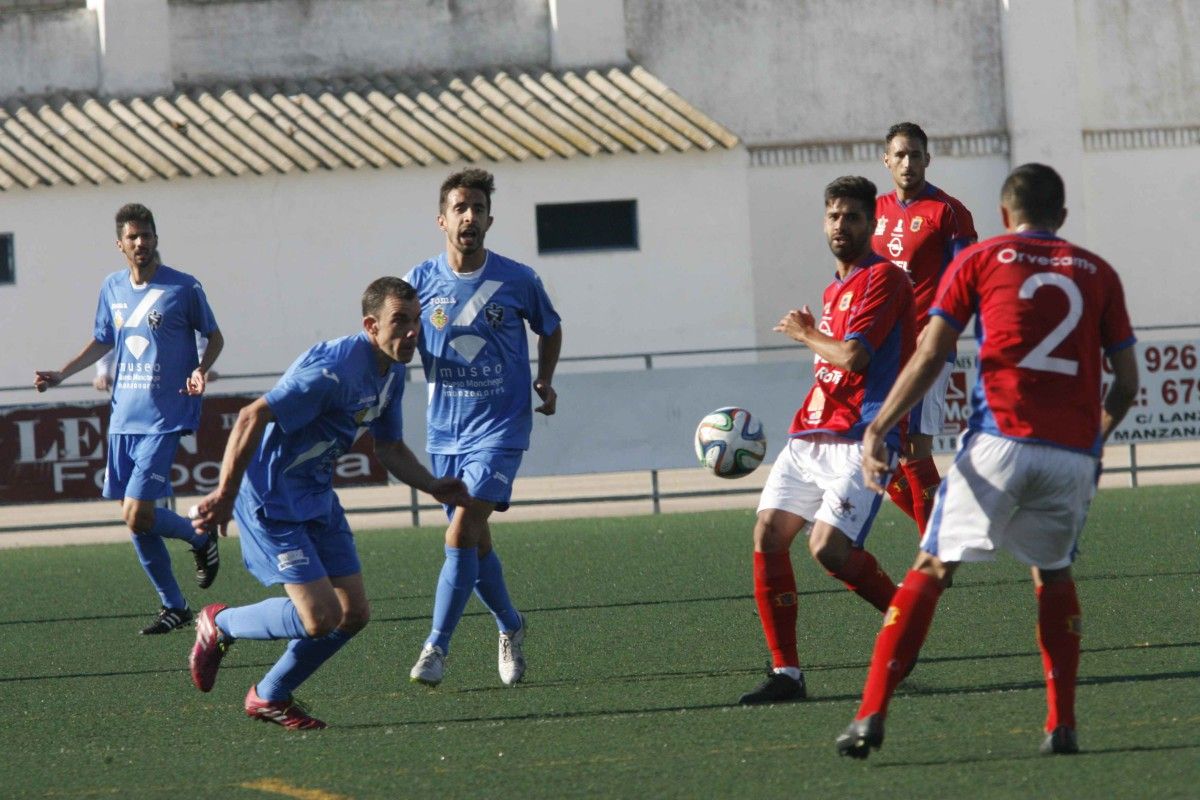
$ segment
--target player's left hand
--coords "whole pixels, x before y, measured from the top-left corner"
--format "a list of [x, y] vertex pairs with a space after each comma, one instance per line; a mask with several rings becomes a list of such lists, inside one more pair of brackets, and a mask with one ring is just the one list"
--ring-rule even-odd
[[206, 387], [207, 381], [207, 375], [197, 367], [191, 374], [187, 380], [184, 389], [180, 391], [190, 396], [202, 395]]
[[544, 402], [533, 410], [548, 416], [555, 414], [557, 394], [549, 382], [538, 379], [534, 381], [533, 386], [534, 390]]
[[773, 329], [774, 332], [780, 332], [799, 342], [804, 342], [805, 336], [815, 328], [816, 324], [815, 318], [808, 306], [804, 305], [801, 309], [793, 309], [788, 312]]
[[428, 492], [439, 502], [447, 505], [458, 506], [466, 506], [471, 499], [467, 487], [463, 481], [457, 478], [444, 477], [435, 479], [430, 485]]
[[865, 487], [879, 494], [883, 494], [890, 479], [892, 468], [890, 455], [883, 438], [869, 426], [864, 433], [862, 444], [862, 470]]
[[199, 533], [204, 533], [211, 530], [216, 529], [221, 537], [227, 536], [228, 525], [231, 520], [236, 493], [227, 497], [218, 490], [214, 490], [189, 511], [189, 517], [195, 530]]

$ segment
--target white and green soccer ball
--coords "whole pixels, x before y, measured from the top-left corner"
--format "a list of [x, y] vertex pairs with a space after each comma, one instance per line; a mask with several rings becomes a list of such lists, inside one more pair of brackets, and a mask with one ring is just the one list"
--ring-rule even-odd
[[695, 451], [702, 467], [719, 478], [738, 478], [749, 474], [755, 470], [765, 457], [767, 442], [762, 427], [749, 411], [739, 407], [724, 407], [705, 415], [698, 425], [695, 435]]

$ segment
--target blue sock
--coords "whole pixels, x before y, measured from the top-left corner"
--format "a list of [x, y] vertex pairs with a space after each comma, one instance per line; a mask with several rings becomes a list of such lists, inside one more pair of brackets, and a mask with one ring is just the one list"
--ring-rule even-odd
[[140, 561], [146, 573], [159, 596], [162, 605], [169, 608], [186, 608], [187, 604], [173, 573], [169, 553], [161, 537], [153, 534], [131, 534], [133, 545]]
[[278, 701], [290, 699], [294, 690], [351, 639], [354, 634], [338, 629], [323, 637], [315, 639], [298, 639], [291, 642], [284, 654], [257, 684], [256, 691], [263, 700]]
[[519, 614], [510, 600], [504, 580], [502, 566], [494, 549], [479, 559], [478, 579], [475, 585], [475, 593], [495, 617], [500, 631], [510, 633], [516, 631], [521, 625]]
[[436, 645], [448, 654], [450, 639], [463, 613], [479, 575], [479, 562], [476, 548], [456, 548], [445, 545], [446, 558], [441, 571], [436, 589], [431, 632], [426, 643]]
[[194, 550], [207, 542], [207, 534], [198, 534], [192, 526], [191, 521], [166, 508], [156, 507], [154, 511], [154, 520], [149, 533], [165, 538], [181, 539], [188, 542]]
[[224, 609], [215, 616], [215, 622], [222, 633], [235, 639], [267, 640], [284, 639], [305, 639], [309, 638], [293, 601], [285, 597], [274, 597], [252, 605]]

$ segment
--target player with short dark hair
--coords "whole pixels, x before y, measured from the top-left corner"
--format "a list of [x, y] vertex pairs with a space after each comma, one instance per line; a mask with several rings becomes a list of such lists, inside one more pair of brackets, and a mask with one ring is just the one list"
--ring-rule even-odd
[[[162, 604], [157, 616], [140, 634], [165, 634], [190, 621], [194, 616], [175, 578], [164, 538], [182, 539], [192, 548], [198, 585], [205, 589], [214, 581], [220, 565], [216, 535], [195, 531], [189, 521], [167, 508], [157, 506], [157, 501], [174, 496], [171, 481], [173, 459], [181, 436], [195, 431], [199, 423], [201, 398], [211, 369], [225, 344], [200, 283], [192, 276], [162, 264], [153, 214], [144, 205], [131, 203], [121, 207], [116, 214], [117, 245], [129, 267], [109, 275], [102, 284], [94, 324], [93, 339], [59, 371], [36, 371], [34, 386], [40, 392], [56, 385], [111, 352], [114, 372], [103, 497], [121, 500], [123, 520], [129, 526], [137, 555]], [[208, 337], [208, 345], [202, 358], [197, 355], [196, 336]]]
[[[980, 370], [971, 417], [957, 456], [939, 491], [916, 561], [894, 596], [876, 643], [858, 715], [836, 742], [839, 753], [863, 759], [882, 744], [888, 704], [904, 667], [917, 657], [942, 593], [961, 562], [990, 560], [1001, 546], [1031, 567], [1037, 600], [1037, 633], [1047, 685], [1048, 712], [1041, 752], [1051, 755], [1078, 752], [1074, 699], [1080, 648], [1080, 607], [1071, 571], [1079, 535], [1096, 488], [1102, 444], [1124, 416], [1139, 389], [1134, 339], [1118, 274], [1100, 257], [1056, 236], [1066, 216], [1061, 178], [1049, 166], [1028, 163], [1012, 171], [1001, 191], [1001, 214], [1006, 233], [966, 249], [943, 276], [924, 337], [863, 437], [863, 479], [878, 492], [886, 485], [890, 463], [885, 434], [929, 388], [971, 317], [976, 317]], [[1112, 363], [1113, 383], [1100, 402], [1103, 355]]]
[[[530, 438], [533, 411], [551, 416], [555, 412], [557, 395], [551, 383], [563, 341], [560, 320], [537, 274], [529, 267], [484, 248], [484, 239], [493, 221], [490, 208], [495, 179], [486, 170], [471, 168], [450, 175], [440, 187], [437, 223], [445, 235], [446, 252], [411, 269], [406, 278], [418, 291], [423, 310], [419, 347], [429, 390], [427, 447], [436, 472], [461, 477], [469, 489], [470, 499], [445, 505], [450, 521], [445, 536], [445, 559], [436, 588], [430, 633], [410, 674], [411, 680], [435, 687], [443, 680], [452, 634], [473, 591], [494, 615], [499, 631], [498, 671], [505, 686], [520, 682], [527, 667], [522, 647], [528, 625], [510, 599], [489, 525], [491, 513], [508, 509], [514, 480]], [[538, 366], [535, 380], [530, 373], [526, 326], [538, 336]], [[532, 409], [530, 386], [543, 402]]]
[[232, 516], [238, 521], [244, 563], [263, 585], [283, 584], [288, 595], [237, 608], [215, 603], [201, 610], [189, 665], [193, 682], [202, 692], [212, 690], [222, 658], [237, 639], [291, 639], [283, 656], [248, 692], [244, 705], [247, 716], [293, 729], [325, 728], [325, 723], [309, 714], [294, 698], [294, 690], [368, 623], [369, 609], [353, 536], [332, 484], [337, 461], [364, 431], [373, 434], [376, 456], [392, 476], [445, 502], [460, 502], [467, 496], [461, 480], [433, 477], [402, 440], [402, 398], [407, 364], [414, 355], [421, 307], [412, 287], [396, 277], [375, 280], [364, 293], [361, 332], [315, 345], [295, 360], [272, 390], [240, 411], [226, 445], [218, 487], [197, 505], [196, 526], [217, 528], [223, 536]]
[[[773, 466], [760, 498], [754, 532], [754, 595], [772, 660], [773, 669], [761, 685], [739, 698], [743, 705], [803, 699], [807, 694], [796, 645], [797, 598], [795, 578], [789, 552], [793, 539], [812, 522], [808, 543], [811, 555], [830, 574], [883, 613], [897, 588], [864, 544], [882, 500], [862, 484], [860, 437], [914, 346], [913, 294], [910, 281], [901, 269], [870, 251], [877, 188], [862, 177], [842, 177], [829, 184], [825, 192], [824, 230], [836, 264], [836, 279], [825, 289], [819, 322], [807, 307], [789, 312], [774, 329], [809, 347], [814, 353], [814, 384], [791, 423], [788, 441]], [[887, 449], [893, 463], [901, 445], [901, 428], [893, 422], [887, 433]]]
[[[883, 160], [895, 184], [894, 190], [878, 198], [873, 243], [875, 252], [906, 270], [913, 282], [918, 336], [928, 323], [930, 305], [941, 276], [955, 255], [977, 239], [970, 211], [958, 200], [926, 181], [926, 170], [931, 160], [926, 132], [914, 122], [900, 122], [887, 130]], [[945, 400], [954, 361], [952, 353], [927, 397], [921, 400], [910, 415], [906, 442], [901, 454], [901, 465], [887, 491], [892, 499], [924, 532], [940, 478], [932, 456], [934, 436], [940, 433], [945, 419]]]

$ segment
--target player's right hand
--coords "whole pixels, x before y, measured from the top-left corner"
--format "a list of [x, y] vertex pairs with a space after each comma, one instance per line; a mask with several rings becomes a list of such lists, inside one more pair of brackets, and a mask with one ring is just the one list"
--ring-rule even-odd
[[189, 517], [195, 530], [199, 533], [207, 533], [215, 528], [222, 537], [227, 536], [228, 527], [231, 520], [236, 493], [228, 497], [223, 496], [220, 490], [215, 490], [208, 495], [201, 499], [198, 504], [189, 510]]
[[39, 370], [35, 372], [34, 388], [39, 392], [43, 392], [47, 389], [57, 386], [63, 381], [64, 377], [62, 373], [58, 371], [43, 371]]
[[112, 387], [112, 379], [106, 374], [102, 374], [94, 376], [92, 383], [93, 387], [98, 391], [103, 392], [108, 392]]
[[429, 492], [437, 501], [446, 505], [459, 506], [465, 506], [470, 502], [471, 498], [466, 485], [461, 479], [449, 477], [435, 478], [429, 487]]
[[884, 438], [869, 425], [864, 434], [862, 442], [862, 471], [865, 487], [879, 494], [883, 494], [886, 490], [886, 486], [890, 480], [892, 469], [890, 457]]

